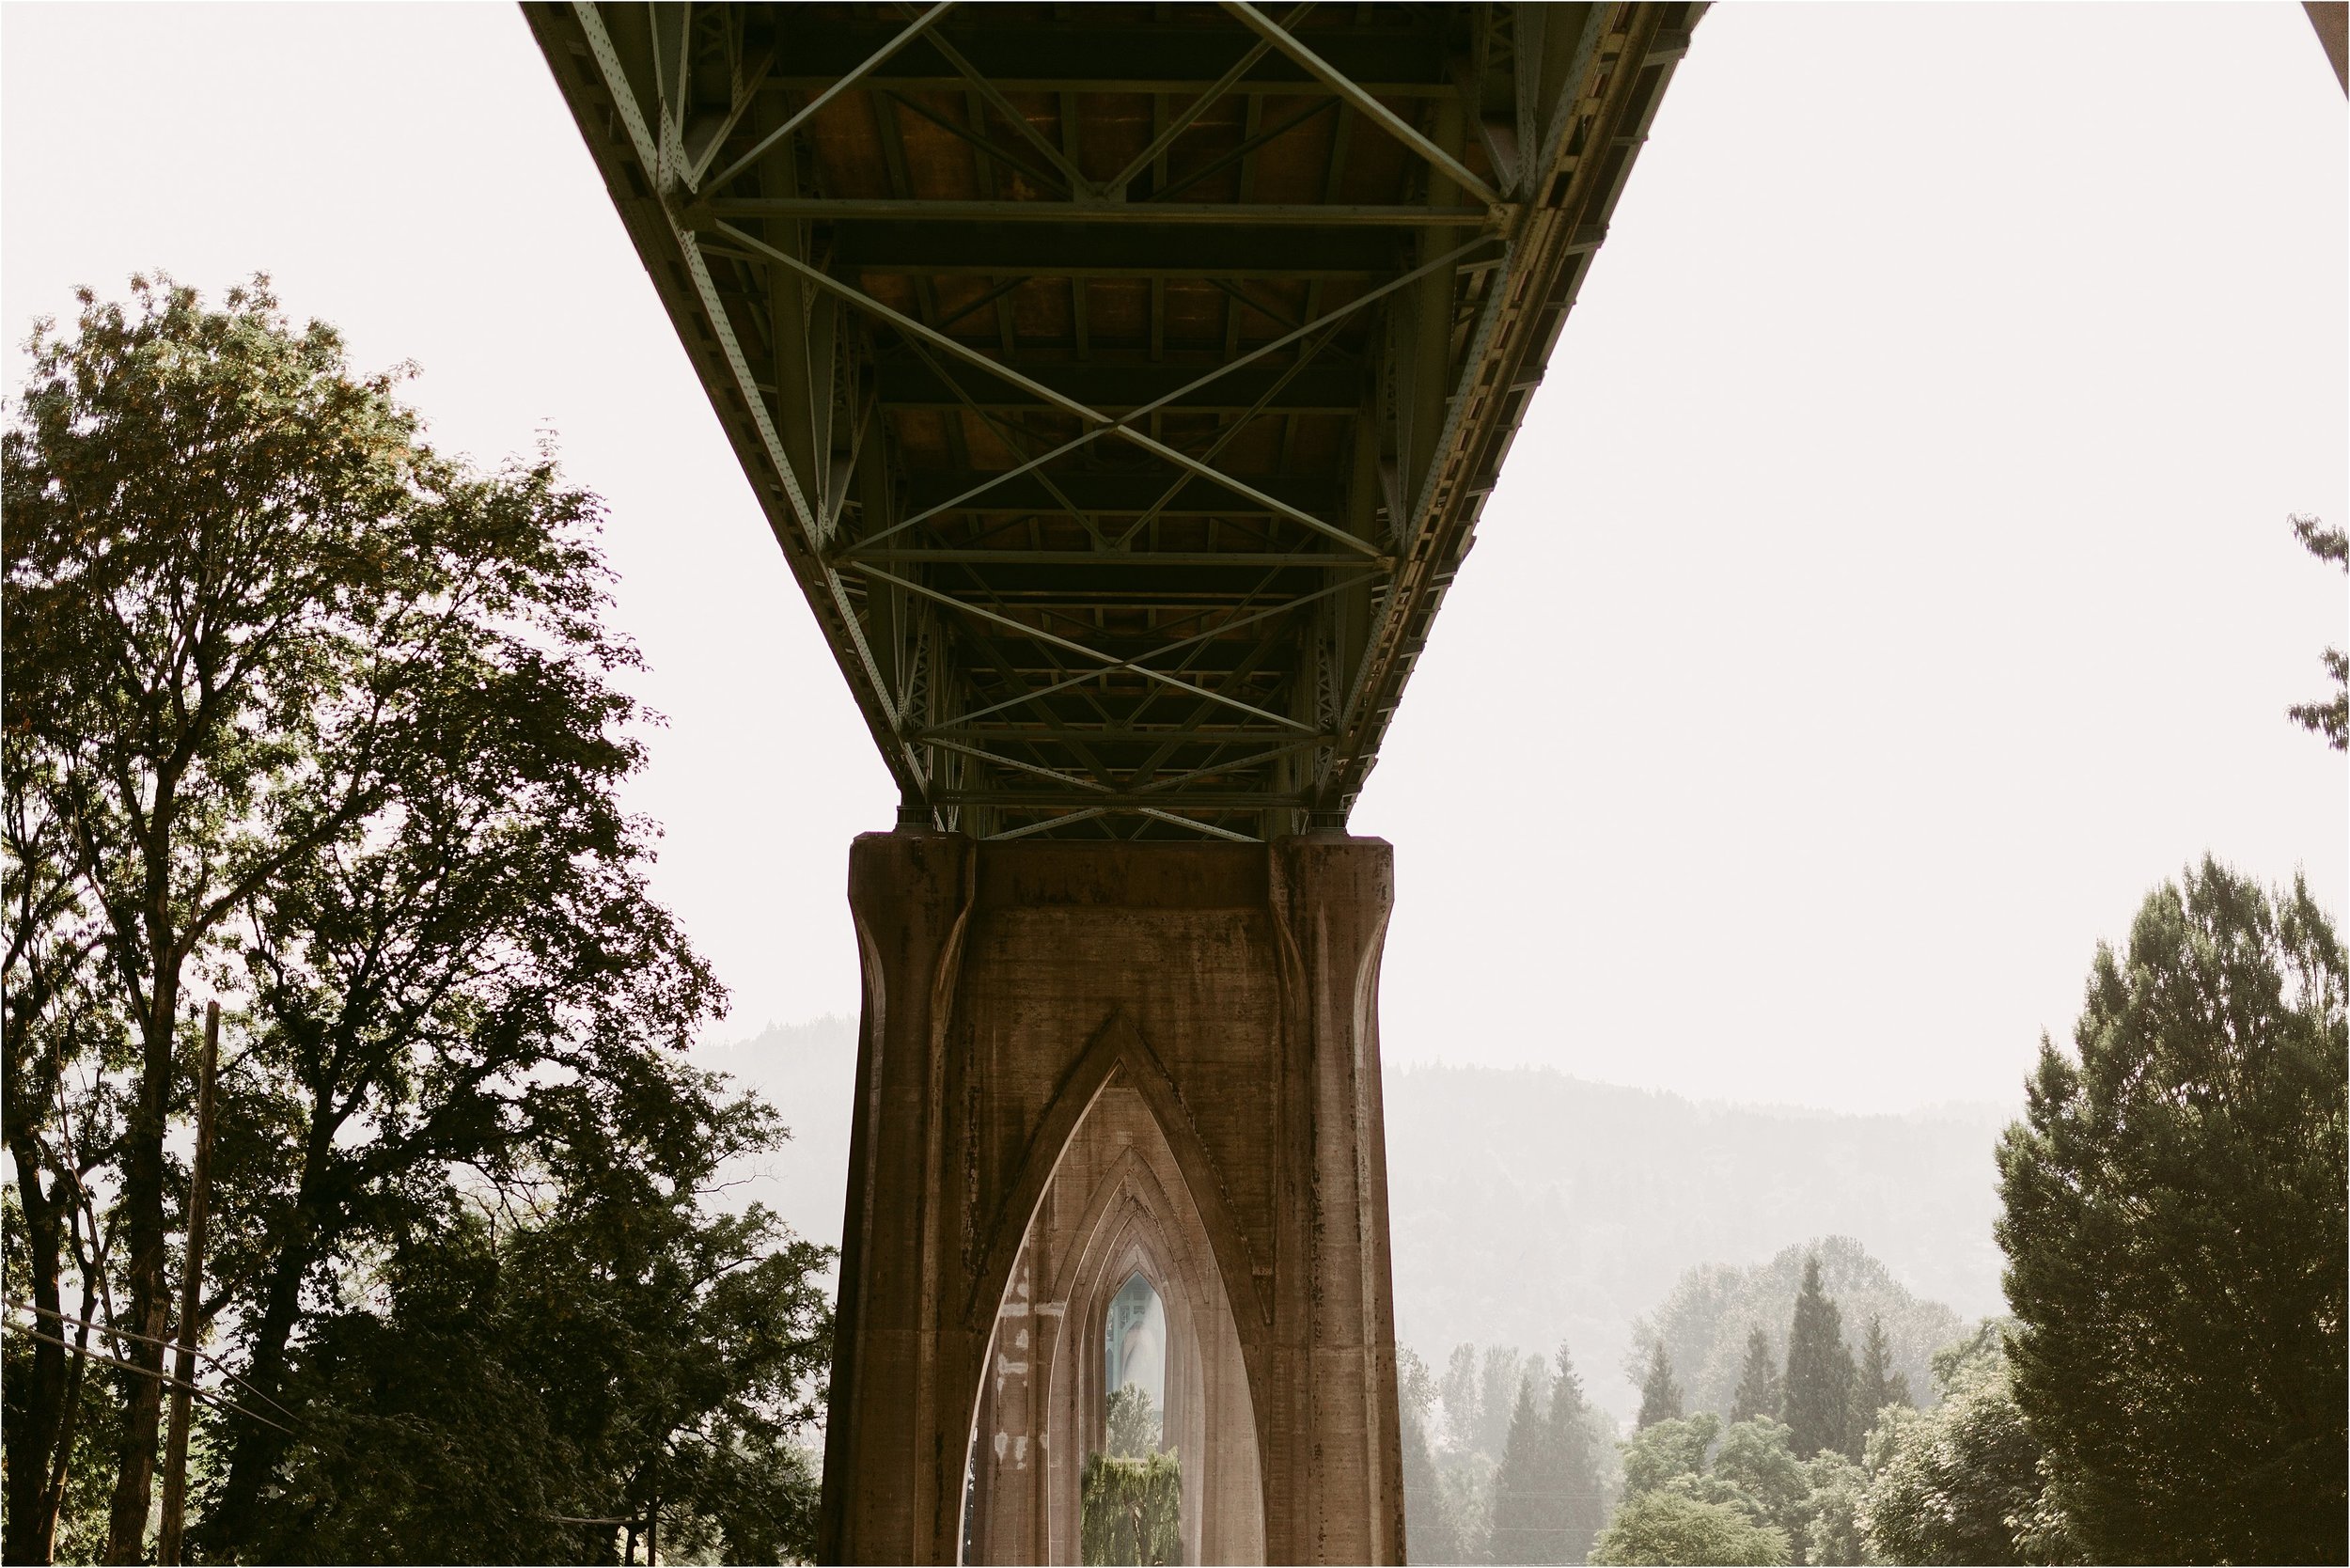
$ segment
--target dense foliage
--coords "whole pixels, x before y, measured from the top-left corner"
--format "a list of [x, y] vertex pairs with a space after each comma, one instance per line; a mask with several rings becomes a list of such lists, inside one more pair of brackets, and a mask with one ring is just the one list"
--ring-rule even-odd
[[1080, 1481], [1082, 1561], [1088, 1565], [1174, 1564], [1183, 1560], [1180, 1514], [1181, 1479], [1179, 1455], [1173, 1450], [1158, 1450], [1142, 1459], [1098, 1453], [1088, 1458]]
[[1106, 1452], [1120, 1457], [1145, 1457], [1160, 1448], [1164, 1423], [1160, 1411], [1144, 1388], [1129, 1382], [1112, 1392], [1105, 1404]]
[[2077, 1562], [2067, 1522], [2049, 1496], [2043, 1454], [2014, 1403], [2004, 1351], [2004, 1326], [1988, 1321], [1972, 1335], [1936, 1354], [1934, 1376], [1937, 1403], [1927, 1412], [1892, 1406], [1868, 1439], [1867, 1465], [1872, 1480], [1860, 1511], [1862, 1532], [1876, 1560], [1897, 1563], [1983, 1564]]
[[2123, 952], [2098, 949], [2072, 1055], [2044, 1043], [2025, 1118], [1999, 1147], [2008, 1292], [2017, 1323], [2012, 1347], [2013, 1400], [2046, 1457], [2057, 1497], [2092, 1559], [2108, 1561], [2342, 1561], [2345, 1552], [2345, 1081], [2350, 1081], [2344, 949], [2302, 884], [2274, 894], [2208, 860], [2144, 900]]
[[1771, 1568], [1789, 1562], [1788, 1543], [1782, 1531], [1756, 1525], [1741, 1511], [1726, 1504], [1709, 1503], [1677, 1493], [1652, 1492], [1627, 1499], [1597, 1541], [1590, 1560], [1593, 1563], [1638, 1565], [1755, 1565]]
[[[1638, 1376], [1643, 1419], [1618, 1444], [1609, 1420], [1587, 1404], [1563, 1347], [1549, 1376], [1540, 1362], [1502, 1348], [1456, 1347], [1440, 1386], [1408, 1351], [1401, 1356], [1407, 1527], [1412, 1560], [1426, 1562], [1667, 1561], [1672, 1553], [1779, 1552], [1778, 1561], [1851, 1564], [1865, 1560], [1862, 1513], [1873, 1478], [1843, 1446], [1879, 1422], [1907, 1415], [1907, 1382], [1873, 1313], [1857, 1367], [1841, 1331], [1841, 1310], [1821, 1289], [1825, 1270], [1797, 1262], [1825, 1254], [1867, 1291], [1882, 1291], [1882, 1267], [1848, 1241], [1832, 1238], [1790, 1251], [1787, 1305], [1777, 1326], [1781, 1340], [1796, 1341], [1799, 1311], [1825, 1331], [1823, 1356], [1851, 1393], [1836, 1409], [1838, 1440], [1825, 1450], [1803, 1456], [1778, 1413], [1786, 1374], [1769, 1329], [1757, 1323], [1746, 1337], [1746, 1364], [1731, 1420], [1713, 1409], [1681, 1414], [1681, 1391], [1662, 1338], [1653, 1337]], [[1509, 1413], [1505, 1442], [1480, 1448], [1496, 1405]], [[1736, 1288], [1730, 1300], [1750, 1299], [1741, 1274], [1697, 1270], [1690, 1278], [1729, 1279]], [[1943, 1308], [1899, 1299], [1918, 1323], [1950, 1317]], [[1795, 1280], [1808, 1272], [1810, 1299]]]
[[1848, 1564], [1861, 1560], [1856, 1512], [1867, 1482], [1857, 1466], [1832, 1450], [1800, 1461], [1792, 1448], [1788, 1426], [1765, 1415], [1725, 1425], [1717, 1415], [1704, 1412], [1641, 1430], [1624, 1444], [1622, 1503], [1593, 1549], [1592, 1562], [1663, 1561], [1670, 1551], [1688, 1549], [1685, 1532], [1702, 1528], [1710, 1541], [1720, 1533], [1704, 1521], [1732, 1516], [1750, 1534], [1731, 1536], [1749, 1549], [1769, 1554], [1754, 1560]]
[[[208, 310], [192, 290], [136, 279], [127, 304], [85, 297], [75, 330], [36, 333], [31, 378], [5, 440], [5, 800], [9, 1299], [118, 1369], [18, 1332], [8, 1341], [7, 1556], [140, 1558], [154, 1487], [162, 1340], [173, 1332], [194, 1007], [207, 995], [225, 1006], [210, 1283], [200, 1310], [239, 1380], [199, 1433], [196, 1543], [209, 1558], [429, 1557], [462, 1539], [465, 1557], [548, 1558], [554, 1515], [609, 1521], [569, 1529], [574, 1555], [608, 1555], [625, 1519], [723, 1521], [729, 1554], [796, 1549], [793, 1452], [829, 1328], [807, 1280], [823, 1261], [760, 1215], [726, 1218], [701, 1203], [714, 1160], [780, 1137], [775, 1119], [683, 1065], [682, 1047], [723, 1001], [705, 966], [644, 885], [653, 830], [620, 808], [618, 790], [642, 760], [635, 705], [613, 682], [636, 655], [604, 629], [598, 504], [542, 459], [486, 476], [432, 452], [388, 376], [355, 378], [331, 328], [292, 328], [261, 283]], [[470, 1488], [499, 1503], [471, 1535], [434, 1534]], [[600, 1313], [598, 1332], [568, 1332], [545, 1312]], [[525, 1376], [516, 1345], [569, 1348]], [[104, 1524], [91, 1517], [93, 1474], [104, 1474]], [[765, 1326], [744, 1341], [750, 1291]]]

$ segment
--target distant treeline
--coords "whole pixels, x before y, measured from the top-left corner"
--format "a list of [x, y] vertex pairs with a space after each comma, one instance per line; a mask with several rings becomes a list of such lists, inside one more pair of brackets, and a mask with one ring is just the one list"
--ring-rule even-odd
[[1402, 1356], [1404, 1475], [1411, 1554], [1418, 1561], [1673, 1563], [2342, 1562], [2350, 1552], [2344, 1314], [2350, 1227], [2342, 1176], [2350, 1154], [2350, 957], [2303, 886], [2267, 889], [2208, 859], [2144, 899], [2123, 951], [2099, 947], [2071, 1052], [2044, 1042], [2024, 1114], [1996, 1142], [2000, 1210], [1994, 1225], [2012, 1311], [1964, 1333], [1948, 1309], [1915, 1299], [1853, 1241], [1833, 1239], [1788, 1250], [1763, 1268], [1697, 1267], [1635, 1327], [1627, 1370], [1641, 1395], [1633, 1433], [1616, 1444], [1593, 1419], [1563, 1346], [1552, 1363], [1463, 1343], [1440, 1378]]

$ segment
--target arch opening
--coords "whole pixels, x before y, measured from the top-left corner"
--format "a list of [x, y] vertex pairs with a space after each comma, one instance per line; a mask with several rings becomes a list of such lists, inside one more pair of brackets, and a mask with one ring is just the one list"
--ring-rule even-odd
[[1105, 1403], [1104, 1429], [1098, 1438], [1101, 1452], [1117, 1458], [1142, 1459], [1166, 1448], [1167, 1325], [1164, 1301], [1140, 1271], [1132, 1273], [1109, 1304], [1104, 1334]]
[[[964, 1562], [1260, 1562], [1263, 1560], [1262, 1481], [1254, 1407], [1236, 1323], [1199, 1214], [1168, 1141], [1142, 1094], [1119, 1072], [1111, 1074], [1073, 1126], [1026, 1224], [997, 1309], [974, 1414], [964, 1497]], [[1102, 1515], [1111, 1506], [1122, 1511], [1123, 1537], [1107, 1541]]]

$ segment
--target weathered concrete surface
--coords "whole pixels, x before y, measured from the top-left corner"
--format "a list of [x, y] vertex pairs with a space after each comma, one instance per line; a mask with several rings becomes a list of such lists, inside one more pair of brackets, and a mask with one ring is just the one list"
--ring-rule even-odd
[[[1399, 1562], [1402, 1520], [1376, 1013], [1379, 954], [1392, 895], [1391, 853], [1383, 841], [1323, 835], [1260, 844], [977, 843], [958, 835], [903, 831], [860, 838], [852, 851], [850, 892], [864, 969], [865, 999], [820, 1542], [827, 1561], [953, 1562], [959, 1554], [966, 1457], [997, 1324], [1024, 1283], [1039, 1301], [1035, 1268], [1014, 1277], [1039, 1216], [1051, 1267], [1085, 1306], [1117, 1266], [1112, 1253], [1131, 1233], [1183, 1298], [1205, 1390], [1220, 1316], [1236, 1339], [1256, 1447], [1264, 1560], [1278, 1562]], [[1059, 1189], [1091, 1209], [1109, 1184], [1143, 1193], [1134, 1160], [1118, 1176], [1082, 1132], [1098, 1102], [1097, 1133], [1146, 1113], [1166, 1151], [1138, 1164], [1166, 1198], [1152, 1224], [1120, 1230], [1053, 1219]], [[981, 1552], [1074, 1553], [1049, 1516], [1073, 1506], [1075, 1452], [1045, 1472], [1018, 1534], [989, 1533]], [[1233, 1550], [1244, 1525], [1186, 1520], [1187, 1552]], [[1231, 1442], [1203, 1429], [1203, 1476], [1230, 1462]], [[1183, 1282], [1189, 1254], [1203, 1250], [1215, 1288]], [[1090, 1275], [1071, 1259], [1096, 1245]]]

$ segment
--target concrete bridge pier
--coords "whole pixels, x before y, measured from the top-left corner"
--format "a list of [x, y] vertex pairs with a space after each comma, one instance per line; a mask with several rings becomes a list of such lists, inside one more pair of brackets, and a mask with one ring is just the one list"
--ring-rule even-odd
[[1137, 1276], [1164, 1301], [1164, 1432], [1181, 1465], [1185, 1561], [1400, 1562], [1403, 1531], [1376, 1006], [1380, 952], [1392, 897], [1391, 851], [1382, 840], [1319, 834], [1260, 843], [978, 841], [959, 834], [904, 829], [855, 840], [849, 891], [863, 962], [864, 1005], [820, 1536], [823, 1561], [1080, 1561], [1078, 1476], [1104, 1441], [1105, 1311]]

